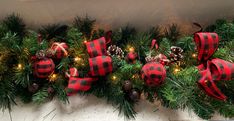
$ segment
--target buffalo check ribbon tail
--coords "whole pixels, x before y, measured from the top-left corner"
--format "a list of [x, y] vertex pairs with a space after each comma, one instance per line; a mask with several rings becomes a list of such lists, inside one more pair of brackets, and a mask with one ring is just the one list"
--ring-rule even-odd
[[201, 77], [198, 82], [199, 87], [200, 87], [204, 90], [206, 94], [219, 100], [226, 100], [227, 98], [219, 89], [216, 85], [215, 81], [221, 81], [234, 79], [234, 64], [230, 62], [225, 61], [221, 59], [215, 58], [216, 59], [211, 59], [211, 57], [218, 48], [218, 45], [219, 41], [218, 36], [216, 33], [204, 32], [199, 32], [194, 34], [194, 40], [196, 44], [198, 52], [198, 60], [201, 64], [197, 67], [200, 73]]

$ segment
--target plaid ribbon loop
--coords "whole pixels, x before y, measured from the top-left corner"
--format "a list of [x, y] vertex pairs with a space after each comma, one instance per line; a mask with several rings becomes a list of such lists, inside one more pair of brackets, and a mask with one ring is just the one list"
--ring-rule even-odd
[[66, 77], [68, 77], [69, 78], [68, 85], [66, 89], [66, 92], [68, 96], [70, 96], [80, 91], [88, 91], [91, 87], [92, 82], [97, 80], [97, 78], [87, 77], [81, 78], [80, 79], [79, 74], [77, 69], [73, 67], [74, 68], [70, 68], [68, 72], [65, 73]]
[[108, 56], [98, 56], [94, 58], [89, 58], [90, 72], [91, 76], [104, 76], [109, 73], [112, 72], [112, 59]]
[[227, 98], [218, 88], [215, 83], [215, 81], [228, 80], [234, 79], [234, 64], [217, 58], [215, 59], [210, 59], [210, 58], [214, 53], [217, 50], [219, 41], [217, 33], [200, 32], [194, 34], [194, 40], [196, 44], [198, 51], [198, 61], [202, 63], [198, 66], [199, 72], [200, 70], [201, 77], [199, 81], [198, 80], [199, 87], [201, 87], [206, 93], [208, 95], [217, 99], [222, 100], [226, 100]]
[[86, 43], [87, 50], [90, 57], [90, 58], [94, 57], [99, 56], [107, 55], [106, 48], [106, 42], [105, 37], [102, 37], [100, 38]]
[[82, 78], [76, 77], [72, 77], [72, 75], [69, 79], [68, 87], [67, 87], [66, 91], [68, 96], [70, 96], [80, 91], [88, 91], [91, 87], [92, 82], [97, 80], [96, 78], [88, 77]]

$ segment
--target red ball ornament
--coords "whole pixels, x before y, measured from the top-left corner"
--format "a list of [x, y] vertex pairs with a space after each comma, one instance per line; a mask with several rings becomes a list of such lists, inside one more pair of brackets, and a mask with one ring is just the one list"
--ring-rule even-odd
[[162, 85], [165, 79], [166, 75], [166, 71], [163, 65], [159, 63], [153, 62], [149, 63], [148, 63], [143, 66], [141, 72], [142, 79], [144, 79], [146, 85], [151, 87], [154, 86], [158, 86]]
[[41, 78], [46, 78], [54, 72], [55, 66], [55, 65], [52, 59], [46, 58], [44, 58], [44, 59], [36, 61], [34, 64], [34, 69], [33, 71], [35, 72], [33, 72], [36, 77]]
[[126, 61], [130, 63], [135, 63], [135, 62], [137, 58], [137, 54], [134, 52], [129, 52], [126, 57]]
[[54, 52], [54, 58], [59, 59], [60, 59], [68, 55], [67, 49], [68, 51], [68, 45], [65, 43], [64, 42], [60, 43], [58, 42], [56, 42], [52, 44], [51, 48]]

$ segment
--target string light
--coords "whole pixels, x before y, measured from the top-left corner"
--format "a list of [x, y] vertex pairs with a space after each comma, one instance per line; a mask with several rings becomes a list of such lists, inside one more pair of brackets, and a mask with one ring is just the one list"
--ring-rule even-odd
[[74, 61], [79, 62], [77, 61], [81, 61], [81, 58], [80, 57], [76, 57], [75, 56]]
[[130, 52], [134, 52], [135, 51], [134, 47], [129, 47], [129, 50]]
[[197, 56], [197, 54], [193, 53], [192, 56], [194, 58], [198, 57]]
[[50, 81], [55, 81], [57, 78], [57, 74], [52, 74], [50, 77]]
[[23, 67], [22, 64], [19, 63], [17, 67], [20, 71]]
[[134, 79], [139, 78], [139, 75], [137, 74], [135, 74], [131, 77]]
[[179, 68], [175, 68], [174, 71], [174, 73], [177, 73], [181, 70]]
[[112, 76], [112, 79], [115, 80], [118, 78], [116, 76]]
[[86, 44], [87, 42], [87, 40], [84, 40], [83, 43]]

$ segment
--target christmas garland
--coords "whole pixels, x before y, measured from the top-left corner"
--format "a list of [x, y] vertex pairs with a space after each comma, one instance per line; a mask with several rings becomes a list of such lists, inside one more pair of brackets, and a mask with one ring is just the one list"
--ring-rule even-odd
[[[0, 109], [11, 109], [11, 105], [16, 104], [15, 100], [18, 96], [25, 103], [33, 102], [39, 104], [56, 98], [68, 104], [68, 97], [78, 93], [82, 95], [92, 94], [98, 97], [105, 99], [119, 109], [120, 114], [124, 114], [127, 118], [134, 118], [136, 114], [134, 107], [138, 101], [143, 98], [151, 102], [160, 101], [163, 106], [173, 109], [183, 109], [187, 108], [193, 111], [200, 117], [204, 119], [210, 119], [215, 112], [225, 117], [234, 117], [234, 80], [234, 63], [234, 23], [223, 20], [217, 20], [216, 23], [190, 35], [181, 35], [179, 28], [175, 23], [171, 25], [163, 31], [161, 27], [153, 27], [145, 32], [137, 32], [134, 27], [127, 26], [115, 31], [105, 31], [95, 27], [95, 21], [87, 17], [83, 18], [79, 17], [75, 18], [72, 26], [57, 24], [47, 25], [42, 27], [36, 32], [31, 30], [27, 30], [23, 21], [18, 15], [13, 14], [5, 18], [0, 25]], [[195, 25], [200, 26], [196, 22]]]

